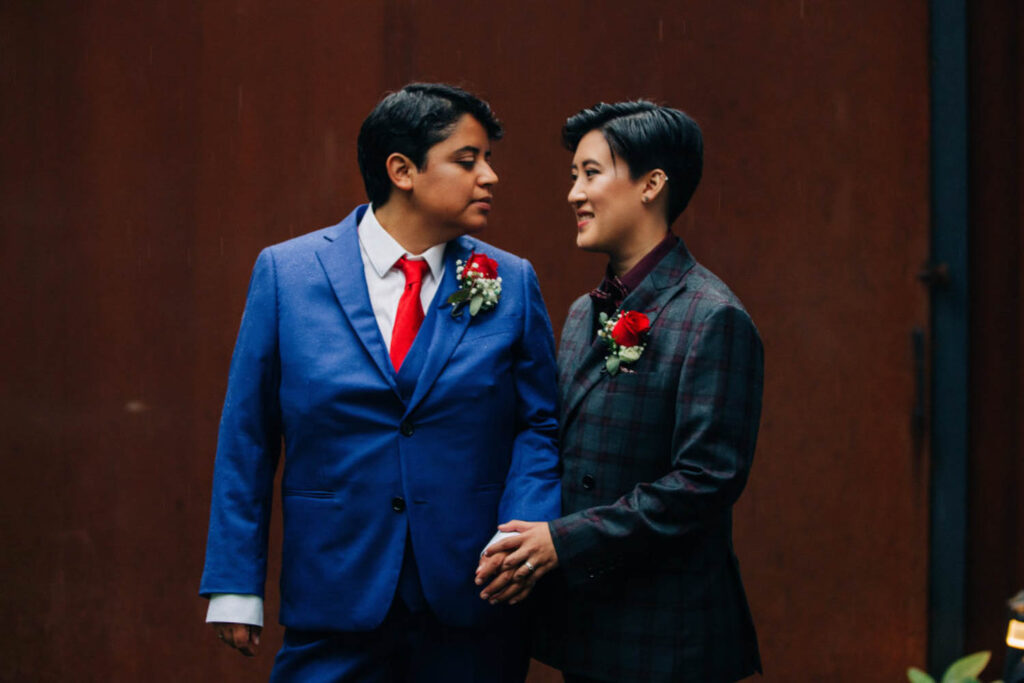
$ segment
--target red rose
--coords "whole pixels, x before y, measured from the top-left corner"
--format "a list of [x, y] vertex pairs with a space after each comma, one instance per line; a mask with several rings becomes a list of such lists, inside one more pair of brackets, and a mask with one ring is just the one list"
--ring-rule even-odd
[[480, 277], [488, 279], [495, 279], [497, 276], [497, 271], [498, 265], [496, 261], [483, 254], [474, 254], [469, 257], [464, 266], [463, 273], [464, 278], [472, 272]]
[[620, 317], [613, 327], [611, 335], [614, 341], [622, 347], [630, 347], [640, 344], [642, 336], [647, 333], [650, 327], [650, 321], [645, 314], [634, 311], [625, 311]]

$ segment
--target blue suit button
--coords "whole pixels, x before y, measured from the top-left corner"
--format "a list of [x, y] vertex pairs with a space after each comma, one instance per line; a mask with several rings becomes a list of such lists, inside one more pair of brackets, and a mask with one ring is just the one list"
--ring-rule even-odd
[[594, 477], [589, 474], [582, 476], [582, 485], [584, 489], [588, 490], [592, 490], [594, 487], [596, 482]]
[[392, 508], [395, 512], [402, 512], [406, 509], [406, 504], [403, 498], [399, 497], [396, 497], [391, 500]]
[[399, 430], [402, 435], [407, 437], [411, 437], [415, 431], [412, 423], [406, 420], [404, 420], [400, 423]]

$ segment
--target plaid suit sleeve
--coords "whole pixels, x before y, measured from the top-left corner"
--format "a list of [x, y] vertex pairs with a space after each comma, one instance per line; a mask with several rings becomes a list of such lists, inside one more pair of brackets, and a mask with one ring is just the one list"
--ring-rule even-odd
[[718, 304], [695, 324], [686, 349], [680, 349], [681, 359], [677, 389], [674, 424], [664, 427], [672, 430], [670, 470], [654, 481], [636, 483], [630, 491], [612, 504], [585, 509], [550, 522], [552, 536], [559, 559], [569, 583], [580, 583], [606, 574], [633, 558], [646, 556], [657, 562], [657, 545], [660, 540], [684, 538], [721, 519], [737, 499], [745, 485], [752, 460], [760, 416], [763, 379], [763, 347], [753, 322], [742, 308], [729, 304]]

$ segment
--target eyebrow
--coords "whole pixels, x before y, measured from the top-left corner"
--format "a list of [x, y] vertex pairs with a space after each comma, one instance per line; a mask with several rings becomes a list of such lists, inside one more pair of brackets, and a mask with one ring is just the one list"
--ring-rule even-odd
[[[602, 165], [597, 160], [588, 158], [581, 161], [579, 164], [580, 167], [586, 166], [588, 164], [592, 164], [599, 167]], [[575, 169], [577, 166], [576, 162], [571, 165], [571, 169]]]
[[[474, 155], [478, 155], [481, 153], [481, 149], [477, 147], [471, 145], [467, 145], [454, 151], [452, 154], [452, 157], [465, 152], [470, 152]], [[489, 158], [491, 155], [491, 150], [489, 149], [483, 152], [485, 158]]]

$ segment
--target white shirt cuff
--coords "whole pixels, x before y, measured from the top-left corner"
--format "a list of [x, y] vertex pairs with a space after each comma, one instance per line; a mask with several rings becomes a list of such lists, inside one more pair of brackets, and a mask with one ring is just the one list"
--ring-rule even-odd
[[510, 532], [506, 532], [498, 531], [488, 542], [483, 549], [480, 554], [482, 556], [484, 551], [489, 547], [495, 543], [508, 537], [515, 535], [519, 535], [520, 532], [514, 531]]
[[213, 622], [246, 624], [263, 627], [263, 599], [256, 595], [234, 594], [211, 594], [206, 619], [207, 623]]

